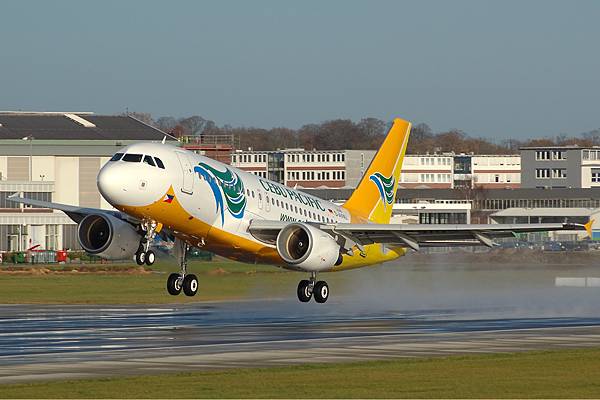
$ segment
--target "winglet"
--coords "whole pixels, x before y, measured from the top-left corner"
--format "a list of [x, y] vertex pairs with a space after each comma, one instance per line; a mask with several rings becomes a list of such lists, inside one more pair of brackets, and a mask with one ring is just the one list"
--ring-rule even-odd
[[590, 219], [586, 224], [584, 224], [585, 229], [588, 234], [589, 237], [592, 238], [592, 226], [595, 220], [594, 219]]

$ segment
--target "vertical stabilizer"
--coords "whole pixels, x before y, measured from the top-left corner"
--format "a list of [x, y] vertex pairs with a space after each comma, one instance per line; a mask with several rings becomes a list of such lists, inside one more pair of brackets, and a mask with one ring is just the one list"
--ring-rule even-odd
[[393, 123], [384, 141], [355, 190], [343, 206], [359, 219], [371, 221], [377, 223], [389, 223], [396, 194], [402, 163], [407, 146], [411, 126], [410, 122], [397, 118]]

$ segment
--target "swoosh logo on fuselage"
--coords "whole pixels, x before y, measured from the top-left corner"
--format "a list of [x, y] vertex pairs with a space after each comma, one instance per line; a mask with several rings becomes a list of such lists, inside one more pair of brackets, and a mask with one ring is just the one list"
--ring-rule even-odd
[[230, 214], [235, 218], [240, 219], [243, 217], [247, 201], [246, 198], [243, 182], [238, 175], [227, 168], [222, 172], [205, 163], [200, 163], [193, 169], [208, 182], [215, 198], [217, 212], [220, 212], [222, 226], [224, 223], [224, 200], [227, 204], [227, 208]]

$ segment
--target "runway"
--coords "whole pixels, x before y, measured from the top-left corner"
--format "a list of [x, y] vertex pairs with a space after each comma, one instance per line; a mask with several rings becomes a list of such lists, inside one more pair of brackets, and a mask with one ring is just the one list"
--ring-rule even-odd
[[0, 383], [56, 379], [159, 373], [221, 368], [288, 365], [312, 362], [334, 362], [497, 352], [515, 352], [539, 349], [580, 348], [600, 345], [600, 317], [505, 317], [516, 313], [508, 307], [414, 308], [407, 311], [391, 307], [377, 310], [358, 310], [342, 296], [325, 305], [301, 304], [294, 300], [260, 300], [240, 302], [203, 303], [177, 306], [36, 306], [28, 305], [0, 306]]

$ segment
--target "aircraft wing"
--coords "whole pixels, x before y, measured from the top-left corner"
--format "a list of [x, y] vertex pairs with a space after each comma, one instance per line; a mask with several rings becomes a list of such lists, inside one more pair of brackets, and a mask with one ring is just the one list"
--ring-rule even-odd
[[[524, 233], [569, 230], [587, 230], [589, 235], [591, 228], [591, 220], [588, 224], [556, 223], [522, 224], [354, 224], [350, 223], [332, 224], [311, 223], [318, 228], [331, 234], [340, 236], [346, 239], [346, 243], [356, 245], [359, 249], [364, 245], [375, 243], [392, 244], [399, 245], [417, 250], [421, 247], [440, 247], [482, 245], [490, 247], [496, 246], [493, 239], [513, 237], [517, 234]], [[266, 242], [274, 243], [280, 230], [291, 222], [277, 221], [252, 220], [248, 230], [257, 238]]]
[[20, 197], [16, 193], [7, 197], [7, 200], [41, 208], [55, 209], [56, 210], [62, 211], [70, 217], [74, 222], [79, 223], [86, 215], [93, 214], [110, 214], [120, 219], [135, 222], [131, 217], [118, 211], [98, 209], [94, 208], [82, 207], [63, 204], [31, 199]]

